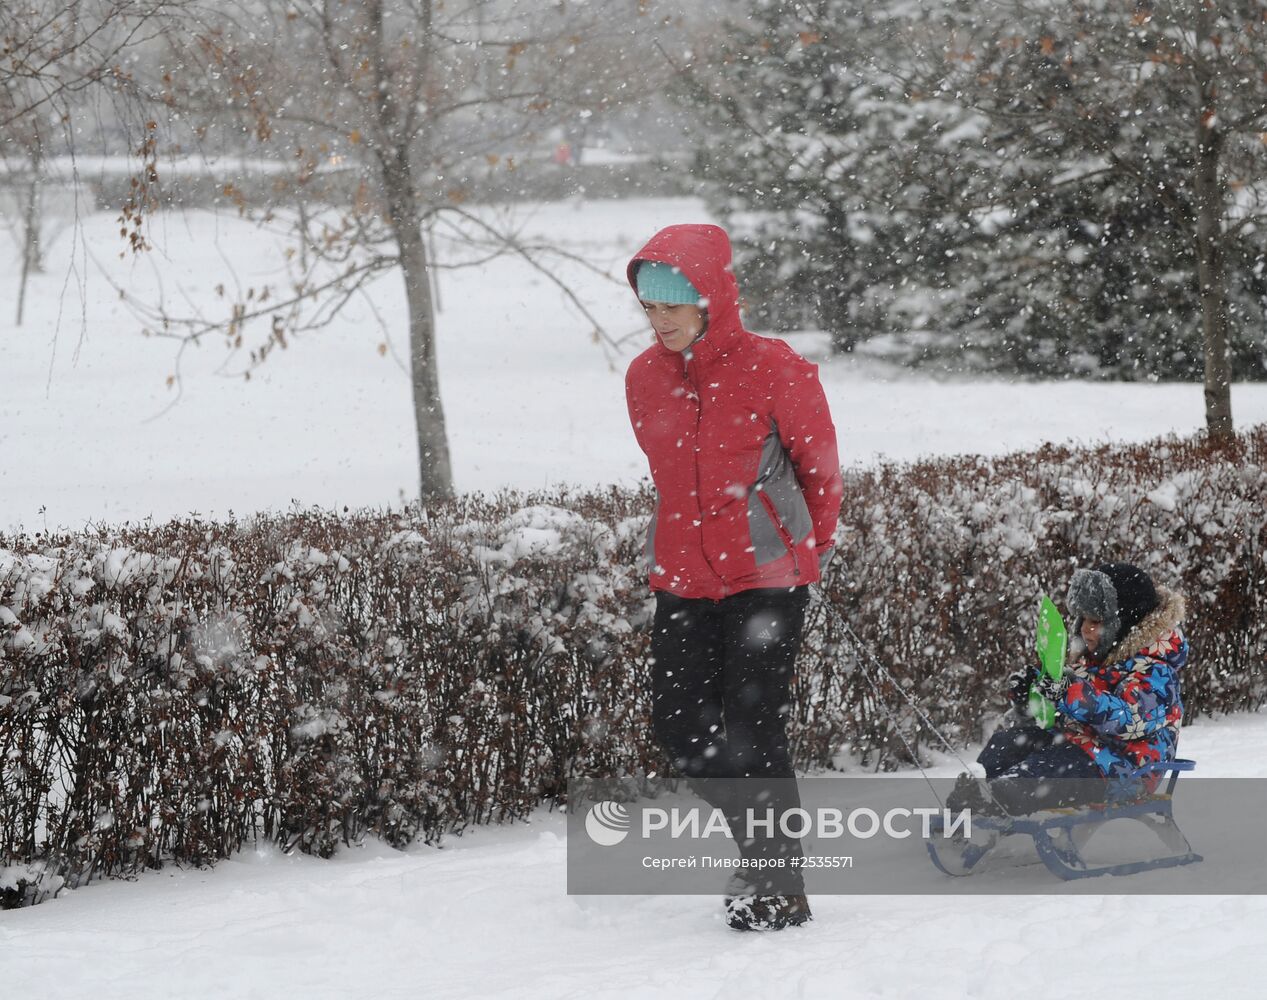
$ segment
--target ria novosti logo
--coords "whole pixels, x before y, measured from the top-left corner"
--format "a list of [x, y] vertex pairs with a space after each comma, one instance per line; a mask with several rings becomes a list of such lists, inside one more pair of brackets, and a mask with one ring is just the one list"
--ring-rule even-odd
[[598, 846], [611, 847], [622, 842], [629, 833], [630, 819], [628, 811], [624, 805], [613, 801], [603, 801], [592, 807], [586, 816], [585, 825], [587, 834]]
[[[920, 835], [925, 841], [935, 836], [947, 839], [972, 835], [972, 815], [970, 810], [955, 811], [930, 807], [889, 809], [882, 814], [866, 807], [852, 809], [822, 808], [812, 811], [797, 807], [776, 815], [772, 808], [747, 810], [744, 836], [748, 839], [776, 836], [776, 831], [784, 836], [797, 839], [809, 836], [825, 840], [848, 838], [866, 840], [882, 835], [896, 840]], [[708, 839], [715, 836], [734, 839], [729, 822], [720, 809], [668, 808], [642, 808], [640, 837], [647, 841], [657, 834], [671, 838]], [[624, 841], [632, 830], [631, 816], [625, 805], [610, 799], [592, 806], [585, 818], [586, 831], [592, 841], [601, 847], [613, 847]]]

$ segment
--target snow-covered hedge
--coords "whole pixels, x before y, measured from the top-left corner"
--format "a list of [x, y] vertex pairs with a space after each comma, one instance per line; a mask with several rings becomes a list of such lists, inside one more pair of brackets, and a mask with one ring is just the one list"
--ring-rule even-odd
[[[519, 816], [564, 794], [569, 775], [641, 775], [664, 766], [650, 739], [646, 626], [652, 609], [639, 563], [651, 492], [612, 491], [469, 497], [423, 512], [338, 515], [312, 511], [227, 524], [192, 520], [55, 537], [0, 537], [0, 905], [22, 905], [98, 875], [124, 875], [168, 860], [208, 864], [260, 836], [324, 856], [370, 831], [397, 845]], [[930, 741], [892, 685], [900, 684], [941, 729], [960, 742], [979, 737], [982, 720], [1002, 707], [1001, 678], [1026, 653], [1038, 593], [1061, 595], [1072, 567], [1114, 559], [1134, 560], [1188, 595], [1193, 657], [1184, 688], [1189, 715], [1260, 706], [1267, 697], [1262, 658], [1267, 634], [1267, 429], [1259, 429], [1222, 454], [1191, 441], [887, 467], [848, 478], [828, 597], [863, 642], [861, 653], [822, 603], [812, 604], [795, 693], [794, 731], [800, 763], [826, 767], [842, 752], [887, 765]]]
[[562, 795], [569, 772], [637, 772], [656, 759], [646, 743], [642, 700], [628, 697], [632, 685], [644, 688], [641, 619], [648, 602], [635, 563], [648, 498], [611, 494], [524, 504], [522, 498], [468, 499], [423, 514], [343, 516], [314, 512], [226, 524], [189, 521], [52, 538], [0, 539], [0, 903], [29, 903], [61, 885], [175, 861], [209, 864], [259, 835], [321, 856], [370, 831], [398, 846], [479, 823], [522, 817], [544, 799]]

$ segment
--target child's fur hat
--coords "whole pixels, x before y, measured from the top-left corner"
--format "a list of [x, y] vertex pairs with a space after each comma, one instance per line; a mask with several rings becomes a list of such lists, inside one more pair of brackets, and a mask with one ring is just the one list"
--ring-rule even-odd
[[1126, 562], [1100, 565], [1094, 569], [1078, 569], [1072, 576], [1066, 601], [1067, 608], [1078, 617], [1074, 631], [1080, 631], [1081, 619], [1092, 618], [1104, 622], [1098, 653], [1109, 650], [1159, 604], [1159, 598], [1152, 580], [1146, 572]]

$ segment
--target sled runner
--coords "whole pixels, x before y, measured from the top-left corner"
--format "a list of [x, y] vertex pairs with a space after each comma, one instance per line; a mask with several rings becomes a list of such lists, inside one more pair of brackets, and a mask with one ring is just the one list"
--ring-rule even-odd
[[[983, 863], [1004, 838], [1020, 834], [1031, 837], [1039, 858], [1054, 875], [1066, 880], [1106, 875], [1129, 875], [1153, 869], [1179, 866], [1201, 861], [1173, 818], [1173, 792], [1181, 772], [1195, 769], [1195, 761], [1180, 759], [1144, 765], [1125, 777], [1110, 782], [1107, 802], [1073, 809], [1053, 809], [1018, 817], [1000, 816], [973, 816], [971, 837], [956, 836], [949, 839], [930, 838], [925, 842], [933, 865], [949, 876], [965, 876], [989, 866]], [[1093, 835], [1106, 824], [1118, 819], [1135, 820], [1153, 833], [1171, 853], [1157, 858], [1113, 864], [1089, 865], [1081, 852]], [[1163, 788], [1151, 789], [1150, 776], [1168, 774]], [[933, 833], [939, 833], [942, 825], [934, 819]]]

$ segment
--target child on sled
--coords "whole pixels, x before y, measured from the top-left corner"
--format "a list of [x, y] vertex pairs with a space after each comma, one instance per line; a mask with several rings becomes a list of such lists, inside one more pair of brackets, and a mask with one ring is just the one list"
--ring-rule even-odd
[[[1009, 676], [1013, 724], [996, 731], [977, 758], [985, 771], [985, 782], [963, 772], [945, 803], [952, 810], [970, 809], [982, 813], [1020, 815], [1046, 809], [1104, 801], [1110, 779], [1123, 777], [1144, 764], [1174, 759], [1182, 710], [1180, 672], [1187, 660], [1188, 644], [1179, 628], [1186, 609], [1181, 594], [1156, 586], [1147, 573], [1131, 564], [1115, 563], [1074, 571], [1065, 604], [1074, 620], [1069, 660], [1058, 682], [1040, 674], [1037, 662]], [[1056, 720], [1051, 729], [1043, 729], [1028, 716], [1027, 701], [1032, 684], [1055, 706]]]

